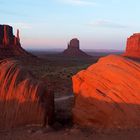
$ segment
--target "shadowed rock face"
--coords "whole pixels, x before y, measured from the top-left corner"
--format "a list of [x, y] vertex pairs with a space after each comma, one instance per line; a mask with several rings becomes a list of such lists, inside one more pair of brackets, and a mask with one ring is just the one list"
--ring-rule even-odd
[[19, 34], [19, 30], [17, 30], [17, 36], [13, 35], [13, 28], [11, 26], [7, 25], [0, 25], [0, 59], [11, 57], [18, 56], [32, 56], [31, 54], [27, 52], [21, 47], [20, 42]]
[[80, 49], [79, 44], [79, 40], [75, 38], [76, 39], [72, 39], [68, 45], [68, 49], [78, 49], [79, 50]]
[[15, 36], [13, 34], [13, 30], [11, 26], [7, 25], [0, 25], [0, 45], [8, 45], [13, 44], [14, 46], [14, 40]]
[[6, 60], [0, 61], [0, 129], [5, 129], [9, 128], [23, 125], [28, 124], [34, 124], [43, 123], [43, 120], [44, 122], [47, 116], [48, 118], [48, 123], [52, 123], [50, 122], [53, 121], [54, 106], [53, 97], [53, 93], [47, 89], [46, 90], [46, 85], [45, 85], [41, 82], [37, 80], [25, 69], [20, 65], [19, 65], [18, 61], [8, 59]]
[[65, 51], [64, 49], [63, 55], [65, 56], [74, 57], [90, 57], [90, 56], [86, 54], [86, 53], [81, 50], [80, 49], [79, 40], [77, 38], [73, 38], [75, 39], [72, 39], [68, 45], [68, 47]]
[[134, 34], [127, 39], [127, 43], [125, 55], [127, 56], [134, 57], [139, 57], [140, 59], [140, 33], [136, 33]]
[[108, 56], [100, 59], [97, 63], [92, 65], [85, 70], [81, 71], [72, 77], [73, 85], [73, 89], [75, 96], [75, 104], [73, 110], [73, 116], [74, 122], [80, 124], [80, 125], [91, 126], [99, 128], [132, 128], [140, 126], [140, 92], [140, 63], [121, 56], [113, 55]]

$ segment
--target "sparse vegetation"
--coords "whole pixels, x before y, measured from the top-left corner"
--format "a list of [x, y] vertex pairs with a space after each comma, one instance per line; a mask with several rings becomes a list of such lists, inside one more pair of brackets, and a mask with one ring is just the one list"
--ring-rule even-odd
[[81, 70], [85, 69], [90, 65], [96, 62], [98, 58], [82, 58], [65, 58], [60, 56], [50, 55], [43, 58], [27, 58], [25, 59], [21, 58], [19, 59], [24, 66], [37, 78], [42, 80], [46, 82], [46, 86], [48, 82], [51, 83], [52, 86], [55, 90], [55, 97], [59, 97], [63, 95], [68, 95], [72, 94], [72, 88], [71, 77], [75, 74]]

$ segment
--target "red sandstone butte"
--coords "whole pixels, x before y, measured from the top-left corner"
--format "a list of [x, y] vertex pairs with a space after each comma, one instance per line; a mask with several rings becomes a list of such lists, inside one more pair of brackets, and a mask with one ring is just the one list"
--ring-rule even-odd
[[7, 25], [0, 25], [0, 59], [11, 57], [18, 56], [34, 56], [32, 55], [26, 51], [21, 47], [19, 34], [19, 30], [17, 30], [17, 36], [13, 35], [13, 28], [11, 26]]
[[76, 38], [72, 39], [68, 44], [68, 48], [65, 50], [64, 50], [63, 54], [64, 56], [73, 57], [90, 57], [90, 56], [86, 54], [86, 53], [81, 50], [80, 49], [80, 43], [78, 39]]
[[54, 101], [53, 94], [49, 88], [49, 86], [47, 89], [47, 85], [36, 79], [22, 66], [20, 65], [18, 61], [10, 59], [5, 59], [0, 61], [0, 129], [5, 129], [13, 127], [21, 126], [29, 124], [43, 124], [47, 118], [48, 124], [51, 124], [53, 121], [54, 105]]
[[98, 128], [123, 128], [121, 129], [127, 128], [131, 128], [140, 127], [140, 63], [125, 57], [117, 55], [110, 55], [100, 59], [97, 63], [92, 65], [85, 70], [82, 70], [72, 77], [73, 85], [73, 91], [75, 95], [75, 103], [73, 109], [73, 118], [74, 122], [80, 125], [84, 126], [88, 126]]
[[132, 57], [136, 57], [140, 58], [140, 33], [136, 33], [134, 34], [127, 39], [126, 51], [124, 55], [127, 56]]

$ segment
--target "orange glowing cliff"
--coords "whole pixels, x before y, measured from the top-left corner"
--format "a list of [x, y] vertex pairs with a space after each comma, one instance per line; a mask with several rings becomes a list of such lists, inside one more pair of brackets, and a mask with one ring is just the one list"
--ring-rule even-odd
[[134, 34], [127, 39], [127, 43], [126, 48], [125, 56], [136, 57], [140, 57], [140, 33], [136, 33]]
[[99, 59], [97, 63], [92, 65], [85, 70], [82, 70], [72, 77], [73, 85], [73, 91], [75, 95], [75, 103], [73, 109], [73, 118], [74, 122], [80, 125], [87, 126], [93, 126], [99, 128], [122, 128], [120, 129], [138, 127], [140, 124], [139, 109], [140, 111], [140, 61], [128, 58], [123, 56], [140, 58], [140, 33], [136, 33], [129, 37], [127, 40], [126, 52], [125, 52], [124, 56], [118, 55], [110, 55]]

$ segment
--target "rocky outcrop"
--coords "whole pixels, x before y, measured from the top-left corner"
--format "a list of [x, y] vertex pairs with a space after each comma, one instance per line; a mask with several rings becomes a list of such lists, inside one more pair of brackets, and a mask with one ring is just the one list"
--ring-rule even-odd
[[14, 36], [13, 33], [13, 28], [11, 26], [7, 25], [0, 25], [0, 59], [11, 57], [20, 56], [34, 56], [32, 55], [26, 51], [21, 47], [19, 34], [19, 30], [17, 30], [17, 36]]
[[127, 39], [127, 43], [126, 48], [125, 56], [133, 57], [137, 57], [140, 58], [140, 33], [136, 33], [134, 34]]
[[130, 59], [126, 58], [122, 56], [112, 55], [108, 56], [100, 59], [97, 63], [92, 65], [85, 70], [81, 71], [72, 77], [73, 85], [73, 91], [75, 95], [75, 104], [73, 110], [73, 116], [74, 122], [80, 124], [80, 125], [91, 126], [99, 128], [132, 128], [140, 126], [140, 92], [140, 62], [136, 62]]
[[76, 38], [75, 38], [71, 40], [69, 44], [68, 42], [68, 47], [65, 51], [64, 49], [63, 55], [65, 56], [72, 57], [90, 57], [90, 56], [86, 54], [86, 53], [81, 50], [80, 49], [79, 40]]
[[31, 73], [26, 70], [23, 66], [19, 65], [19, 62], [15, 60], [6, 59], [2, 61], [0, 61], [0, 129], [5, 129], [18, 126], [29, 124], [35, 124], [39, 123], [41, 124], [46, 123], [50, 124], [53, 122], [54, 104], [54, 100], [52, 91], [43, 83], [35, 79], [31, 74]]

